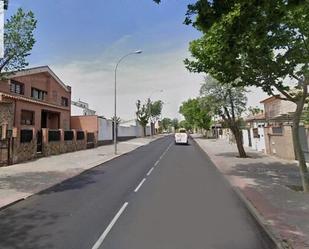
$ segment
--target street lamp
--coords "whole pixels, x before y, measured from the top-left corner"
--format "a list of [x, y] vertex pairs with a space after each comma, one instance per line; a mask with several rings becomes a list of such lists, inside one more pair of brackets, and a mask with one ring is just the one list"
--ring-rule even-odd
[[115, 156], [117, 153], [117, 71], [118, 67], [122, 60], [123, 60], [127, 57], [131, 55], [137, 54], [141, 54], [142, 52], [142, 50], [138, 50], [131, 52], [125, 55], [119, 59], [116, 65], [115, 70], [115, 74], [114, 91], [114, 121], [113, 119], [114, 127], [114, 150]]

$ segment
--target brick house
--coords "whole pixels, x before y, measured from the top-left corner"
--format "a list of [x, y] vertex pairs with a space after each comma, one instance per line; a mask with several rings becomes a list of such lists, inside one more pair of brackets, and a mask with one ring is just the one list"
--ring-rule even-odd
[[13, 127], [18, 129], [25, 128], [32, 128], [39, 130], [43, 128], [58, 129], [70, 129], [71, 95], [71, 88], [63, 83], [48, 66], [45, 66], [23, 70], [15, 73], [8, 77], [8, 79], [0, 81], [0, 126], [7, 124], [9, 129]]
[[62, 82], [52, 70], [47, 66], [33, 68], [27, 69], [10, 74], [6, 79], [0, 81], [0, 164], [9, 164], [29, 160], [41, 155], [47, 156], [53, 154], [58, 154], [85, 148], [84, 141], [84, 135], [79, 135], [74, 131], [70, 131], [71, 99], [71, 88]]

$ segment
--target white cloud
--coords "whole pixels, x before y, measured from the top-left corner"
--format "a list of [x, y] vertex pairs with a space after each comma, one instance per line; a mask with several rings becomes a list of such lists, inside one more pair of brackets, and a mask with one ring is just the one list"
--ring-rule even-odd
[[[203, 75], [193, 74], [189, 73], [185, 68], [182, 60], [189, 55], [186, 47], [162, 51], [159, 53], [149, 53], [152, 49], [146, 50], [140, 55], [133, 55], [125, 59], [119, 66], [117, 77], [117, 93], [118, 102], [117, 115], [126, 121], [135, 118], [136, 104], [137, 99], [146, 100], [153, 92], [152, 99], [160, 99], [165, 102], [163, 112], [163, 116], [182, 118], [178, 113], [179, 106], [182, 102], [198, 95], [200, 86], [203, 81]], [[63, 81], [72, 86], [72, 100], [80, 99], [90, 104], [90, 108], [96, 110], [98, 114], [107, 117], [112, 117], [114, 109], [114, 69], [117, 59], [129, 51], [134, 51], [136, 49], [127, 49], [135, 43], [131, 35], [125, 35], [111, 45], [95, 57], [82, 60], [77, 60], [69, 62], [57, 63], [51, 66]], [[248, 95], [248, 106], [253, 106], [260, 105], [259, 101], [268, 96], [262, 90], [254, 88], [250, 88], [251, 92]], [[162, 94], [158, 91], [162, 89]], [[157, 44], [157, 48], [161, 46]]]
[[[141, 55], [135, 55], [127, 58], [119, 67], [117, 85], [118, 83], [118, 115], [123, 119], [132, 119], [135, 115], [135, 104], [137, 99], [145, 100], [153, 93], [152, 99], [162, 99], [166, 104], [164, 107], [164, 116], [179, 117], [178, 112], [179, 105], [187, 98], [197, 96], [202, 79], [202, 75], [190, 74], [184, 67], [183, 60], [187, 55], [186, 49], [179, 49], [171, 52], [163, 52], [160, 54], [147, 54], [147, 50]], [[114, 73], [115, 59], [111, 60], [111, 52], [118, 47], [114, 44], [94, 59], [79, 61], [73, 61], [69, 63], [52, 65], [52, 67], [63, 81], [72, 86], [72, 91], [73, 99], [80, 99], [89, 103], [91, 108], [96, 110], [98, 114], [110, 117], [113, 115], [114, 80]], [[155, 91], [163, 89], [162, 93]]]

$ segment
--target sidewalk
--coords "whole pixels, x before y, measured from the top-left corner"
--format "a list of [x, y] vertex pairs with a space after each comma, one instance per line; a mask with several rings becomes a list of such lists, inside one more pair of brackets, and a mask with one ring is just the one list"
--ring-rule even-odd
[[254, 151], [248, 148], [246, 150], [250, 158], [243, 159], [238, 157], [236, 145], [232, 145], [224, 140], [206, 139], [199, 137], [193, 138], [208, 155], [219, 170], [237, 191], [252, 208], [266, 228], [277, 240], [282, 242], [282, 248], [287, 248], [302, 249], [309, 248], [309, 194], [297, 192], [288, 187], [291, 185], [301, 185], [298, 168], [296, 163], [271, 157], [259, 152]]
[[114, 145], [109, 145], [101, 146], [94, 149], [85, 150], [48, 157], [46, 157], [35, 160], [6, 167], [0, 167], [0, 209], [10, 204], [26, 198], [65, 180], [73, 177], [88, 169], [110, 160], [118, 156], [129, 152], [141, 146], [146, 145], [163, 136], [155, 136], [152, 138], [138, 138], [118, 143], [118, 155], [114, 156]]

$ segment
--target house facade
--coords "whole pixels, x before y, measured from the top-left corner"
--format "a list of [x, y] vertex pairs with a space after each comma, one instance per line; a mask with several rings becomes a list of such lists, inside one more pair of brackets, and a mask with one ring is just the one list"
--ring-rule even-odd
[[41, 156], [47, 156], [79, 150], [87, 148], [87, 134], [83, 131], [70, 130], [71, 102], [71, 87], [63, 83], [51, 69], [47, 66], [32, 68], [12, 73], [4, 80], [0, 80], [0, 165], [6, 165], [26, 161]]
[[71, 92], [71, 88], [63, 83], [53, 72], [49, 67], [45, 66], [25, 70], [14, 73], [6, 80], [0, 81], [0, 126], [7, 125], [9, 130], [13, 127], [20, 129], [34, 129], [39, 130], [43, 128], [56, 129], [70, 129]]
[[256, 151], [265, 152], [265, 135], [264, 128], [266, 124], [265, 116], [264, 112], [257, 114], [248, 116], [245, 120], [246, 124], [246, 128], [242, 130], [243, 136], [243, 142], [244, 146], [250, 147]]
[[278, 94], [278, 96], [273, 96], [266, 99], [260, 102], [264, 105], [266, 123], [265, 128], [265, 145], [267, 154], [277, 156], [284, 159], [293, 160], [295, 159], [295, 153], [293, 144], [292, 131], [292, 120], [296, 107], [295, 103], [287, 101], [280, 99]]

